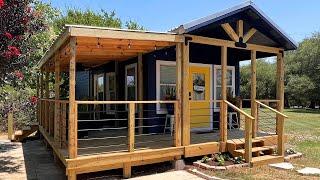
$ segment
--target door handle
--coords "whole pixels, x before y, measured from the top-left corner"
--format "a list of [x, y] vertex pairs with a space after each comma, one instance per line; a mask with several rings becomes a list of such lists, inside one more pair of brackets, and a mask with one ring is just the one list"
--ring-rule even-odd
[[192, 100], [192, 96], [190, 91], [189, 94], [189, 100]]

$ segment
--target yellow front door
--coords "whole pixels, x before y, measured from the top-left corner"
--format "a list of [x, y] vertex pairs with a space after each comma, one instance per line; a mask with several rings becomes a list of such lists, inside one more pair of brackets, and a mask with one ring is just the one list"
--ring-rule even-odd
[[190, 74], [189, 81], [189, 88], [190, 110], [190, 127], [196, 129], [209, 129], [211, 124], [211, 108], [209, 100], [210, 100], [211, 96], [211, 90], [210, 83], [211, 85], [210, 72], [210, 67], [201, 66], [193, 65], [189, 65], [190, 69], [189, 70]]

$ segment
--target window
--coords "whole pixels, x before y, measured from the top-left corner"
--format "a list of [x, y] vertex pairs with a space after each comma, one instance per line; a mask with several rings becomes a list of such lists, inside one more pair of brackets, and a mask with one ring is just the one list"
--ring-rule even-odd
[[[156, 70], [157, 76], [156, 74], [157, 88], [156, 86], [157, 94], [157, 100], [174, 100], [176, 95], [176, 64], [175, 62], [167, 61], [162, 61], [158, 60], [156, 63]], [[165, 113], [167, 112], [165, 104], [157, 104], [157, 112], [160, 113]]]
[[[116, 94], [115, 89], [116, 91], [115, 77], [115, 73], [113, 72], [109, 72], [111, 73], [106, 73], [106, 99], [107, 101], [111, 101], [116, 100]], [[107, 106], [106, 104], [107, 113], [112, 114], [116, 113], [115, 112], [115, 105], [113, 104], [108, 104]]]
[[95, 100], [102, 101], [104, 100], [104, 74], [98, 74], [94, 76], [94, 94]]
[[130, 101], [131, 100], [136, 100], [137, 94], [137, 65], [135, 62], [134, 64], [128, 65], [125, 68], [125, 96], [126, 100]]
[[[104, 99], [105, 86], [104, 85], [105, 81], [104, 83], [104, 74], [97, 74], [95, 75], [94, 76], [94, 99], [98, 101], [103, 101]], [[103, 105], [94, 105], [94, 107], [97, 112], [100, 111], [104, 111], [105, 109]]]
[[[216, 100], [220, 100], [221, 98], [221, 66], [219, 65], [215, 65], [214, 68], [214, 99]], [[235, 67], [233, 66], [228, 66], [227, 69], [227, 95], [230, 94], [233, 96], [235, 96]], [[220, 103], [215, 103], [214, 105], [215, 111], [219, 111]]]

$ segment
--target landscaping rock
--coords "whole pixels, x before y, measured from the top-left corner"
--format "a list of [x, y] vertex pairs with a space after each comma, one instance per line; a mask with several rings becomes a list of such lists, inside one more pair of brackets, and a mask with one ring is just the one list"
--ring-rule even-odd
[[183, 170], [185, 168], [185, 164], [184, 160], [181, 159], [173, 161], [173, 165], [175, 170]]
[[300, 170], [297, 170], [298, 173], [304, 175], [315, 175], [320, 176], [320, 169], [318, 168], [313, 168], [307, 167]]
[[188, 171], [193, 174], [197, 175], [197, 176], [207, 180], [222, 180], [221, 178], [213, 176], [210, 176], [197, 170], [198, 169], [189, 169]]
[[287, 162], [293, 159], [300, 158], [304, 155], [303, 154], [299, 152], [295, 153], [297, 154], [291, 154], [284, 157], [285, 161], [286, 162]]
[[269, 164], [269, 166], [275, 168], [279, 169], [290, 170], [294, 169], [294, 166], [290, 163], [285, 162], [281, 163]]

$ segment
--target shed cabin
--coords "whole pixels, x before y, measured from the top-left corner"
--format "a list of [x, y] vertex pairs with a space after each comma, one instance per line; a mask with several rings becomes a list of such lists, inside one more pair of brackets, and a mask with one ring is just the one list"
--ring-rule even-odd
[[[241, 156], [253, 166], [273, 162], [284, 161], [284, 121], [287, 116], [282, 113], [284, 105], [284, 51], [297, 49], [296, 44], [260, 10], [252, 3], [248, 2], [226, 10], [182, 25], [168, 32], [139, 31], [86, 26], [68, 25], [39, 63], [40, 70], [38, 95], [40, 99], [38, 109], [39, 129], [46, 143], [52, 147], [54, 155], [65, 165], [68, 179], [76, 179], [77, 174], [122, 168], [124, 177], [131, 177], [131, 167], [221, 152], [229, 152], [234, 156]], [[277, 66], [276, 72], [277, 76], [276, 98], [272, 100], [256, 100], [256, 59], [276, 56]], [[251, 115], [242, 110], [240, 88], [240, 73], [239, 62], [251, 59], [251, 98], [246, 100], [251, 104]]]

